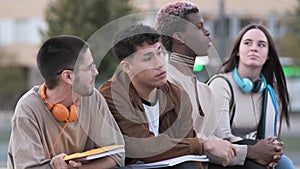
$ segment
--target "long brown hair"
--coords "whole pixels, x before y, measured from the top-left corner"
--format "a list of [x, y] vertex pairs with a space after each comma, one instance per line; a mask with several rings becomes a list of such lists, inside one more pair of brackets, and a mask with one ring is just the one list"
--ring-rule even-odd
[[281, 111], [282, 113], [280, 119], [280, 123], [281, 125], [283, 115], [285, 117], [288, 128], [290, 125], [289, 115], [290, 103], [289, 96], [287, 88], [286, 81], [281, 64], [279, 60], [278, 52], [277, 50], [273, 39], [267, 28], [260, 24], [257, 24], [253, 23], [246, 26], [240, 31], [233, 44], [233, 48], [232, 48], [230, 56], [227, 61], [225, 61], [223, 65], [224, 67], [224, 71], [225, 73], [230, 72], [236, 67], [239, 62], [239, 58], [237, 55], [239, 51], [239, 47], [242, 39], [245, 33], [251, 29], [258, 29], [262, 31], [264, 33], [268, 40], [269, 46], [268, 59], [263, 66], [262, 71], [266, 79], [268, 84], [269, 84], [278, 91], [279, 96], [281, 104]]

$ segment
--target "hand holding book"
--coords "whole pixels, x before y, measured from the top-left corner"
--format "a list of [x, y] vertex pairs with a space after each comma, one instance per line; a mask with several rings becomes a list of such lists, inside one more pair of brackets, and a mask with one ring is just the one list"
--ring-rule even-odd
[[84, 152], [76, 153], [66, 156], [64, 158], [65, 161], [72, 160], [78, 161], [82, 161], [91, 160], [103, 157], [115, 154], [123, 152], [125, 152], [124, 147], [123, 145], [110, 145], [112, 146], [107, 146], [90, 150]]

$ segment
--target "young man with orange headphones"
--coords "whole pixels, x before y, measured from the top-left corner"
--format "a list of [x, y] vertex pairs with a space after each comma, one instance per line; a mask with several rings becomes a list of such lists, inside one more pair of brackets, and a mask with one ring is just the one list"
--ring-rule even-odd
[[87, 43], [77, 37], [71, 36], [56, 36], [46, 41], [42, 46], [37, 56], [37, 63], [39, 70], [45, 81], [41, 86], [35, 86], [22, 97], [17, 104], [12, 121], [12, 129], [8, 152], [8, 168], [71, 168], [75, 167], [86, 168], [111, 168], [124, 165], [124, 153], [120, 153], [91, 161], [86, 163], [82, 163], [74, 160], [65, 161], [64, 157], [70, 154], [110, 145], [124, 145], [123, 138], [117, 125], [113, 118], [103, 97], [94, 87], [95, 78], [98, 74], [93, 58]]

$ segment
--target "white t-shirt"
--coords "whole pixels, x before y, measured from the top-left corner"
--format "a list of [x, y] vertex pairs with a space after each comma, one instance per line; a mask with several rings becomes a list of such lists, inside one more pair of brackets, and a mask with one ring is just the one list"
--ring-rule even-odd
[[149, 125], [149, 130], [154, 133], [154, 134], [156, 137], [159, 133], [159, 102], [158, 99], [154, 105], [146, 104], [143, 102], [143, 105], [148, 119]]

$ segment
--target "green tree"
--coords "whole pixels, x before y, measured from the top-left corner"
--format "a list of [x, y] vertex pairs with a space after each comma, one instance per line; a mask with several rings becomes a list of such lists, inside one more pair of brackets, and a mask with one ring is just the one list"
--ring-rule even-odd
[[[48, 31], [41, 32], [45, 40], [46, 38], [54, 36], [63, 34], [74, 35], [80, 37], [85, 40], [87, 40], [99, 29], [103, 26], [112, 21], [116, 19], [134, 12], [136, 9], [130, 4], [129, 0], [89, 0], [85, 1], [79, 0], [55, 0], [50, 3], [46, 10], [45, 19], [48, 25]], [[96, 78], [97, 85], [107, 79], [112, 75], [114, 71], [117, 66], [118, 62], [112, 55], [111, 51], [109, 51], [101, 62], [98, 69], [99, 69], [100, 75]], [[93, 52], [92, 50], [93, 55], [97, 55]]]
[[55, 0], [50, 3], [46, 10], [45, 19], [48, 25], [48, 30], [42, 33], [45, 38], [51, 37], [56, 35], [67, 34], [78, 36], [86, 40], [101, 27], [113, 20], [126, 15], [134, 11], [134, 8], [129, 4], [129, 0], [89, 0], [85, 1], [79, 0]]
[[287, 32], [285, 36], [281, 39], [279, 47], [280, 51], [283, 56], [287, 56], [295, 58], [300, 59], [300, 47], [299, 49], [300, 43], [300, 19], [299, 21], [300, 15], [300, 0], [298, 0], [298, 4], [294, 11], [291, 13], [287, 14], [286, 18]]

